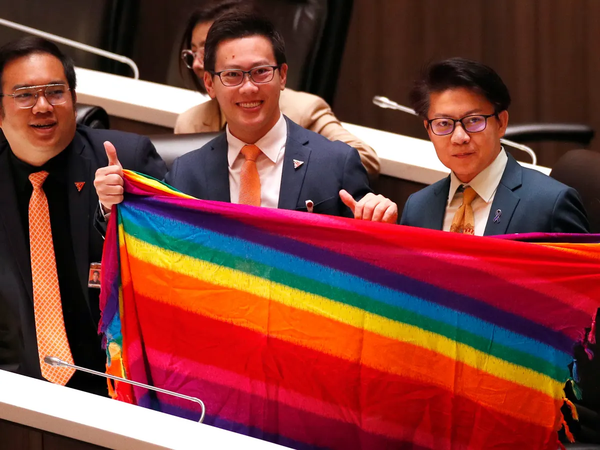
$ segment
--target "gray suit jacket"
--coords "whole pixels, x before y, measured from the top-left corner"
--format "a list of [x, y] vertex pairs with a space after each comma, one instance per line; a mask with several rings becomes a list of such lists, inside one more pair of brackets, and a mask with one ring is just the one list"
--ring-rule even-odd
[[[579, 195], [575, 190], [535, 170], [524, 168], [509, 154], [508, 162], [494, 198], [484, 234], [485, 236], [506, 234], [539, 232], [574, 233], [586, 233], [590, 230], [587, 217]], [[404, 208], [400, 224], [438, 230], [442, 230], [450, 186], [450, 176], [410, 196]], [[501, 210], [500, 220], [494, 223], [494, 217], [497, 210]]]
[[[370, 192], [367, 175], [356, 150], [341, 142], [332, 142], [322, 136], [301, 127], [286, 117], [288, 129], [278, 208], [292, 210], [306, 211], [305, 200], [312, 200], [314, 204], [314, 213], [353, 217], [350, 209], [343, 204], [339, 197], [339, 189], [345, 189], [357, 200]], [[185, 193], [201, 199], [230, 202], [230, 193], [227, 155], [228, 147], [226, 134], [223, 133], [199, 149], [186, 154], [176, 159], [165, 179], [166, 183]], [[304, 162], [298, 168], [294, 167], [293, 159]]]

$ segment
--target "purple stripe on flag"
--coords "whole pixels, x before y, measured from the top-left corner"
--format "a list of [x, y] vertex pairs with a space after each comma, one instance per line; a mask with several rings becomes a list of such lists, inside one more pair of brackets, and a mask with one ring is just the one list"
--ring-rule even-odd
[[[574, 340], [564, 334], [515, 314], [497, 308], [483, 301], [384, 269], [354, 258], [285, 237], [276, 236], [245, 223], [215, 214], [194, 210], [185, 210], [164, 202], [164, 199], [143, 198], [129, 201], [127, 207], [138, 209], [147, 213], [192, 225], [201, 228], [276, 249], [306, 260], [313, 261], [356, 276], [377, 284], [454, 309], [539, 341], [569, 354], [574, 346]], [[486, 295], [498, 295], [504, 298], [526, 298], [531, 304], [550, 305], [555, 300], [540, 293], [515, 285], [509, 285], [505, 281], [485, 272], [478, 272], [472, 276], [482, 281], [481, 285], [494, 286], [500, 283], [505, 287], [501, 293], [486, 292]], [[430, 265], [430, 269], [442, 277], [444, 272], [455, 267], [443, 261], [407, 251], [404, 257], [405, 263], [415, 264], [416, 258]]]

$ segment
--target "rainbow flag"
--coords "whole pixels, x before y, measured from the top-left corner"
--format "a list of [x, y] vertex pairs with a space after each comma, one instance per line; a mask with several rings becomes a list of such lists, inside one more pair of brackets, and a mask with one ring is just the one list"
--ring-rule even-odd
[[[579, 243], [556, 242], [532, 243], [469, 236], [303, 213], [196, 200], [133, 172], [125, 172], [126, 199], [114, 213], [107, 234], [103, 261], [102, 324], [110, 361], [109, 373], [202, 399], [206, 405], [206, 423], [295, 448], [369, 449], [398, 448], [429, 449], [495, 448], [556, 450], [564, 383], [568, 378], [573, 346], [580, 342], [600, 302], [600, 236], [578, 237]], [[197, 421], [200, 411], [194, 403], [117, 383], [114, 397]]]

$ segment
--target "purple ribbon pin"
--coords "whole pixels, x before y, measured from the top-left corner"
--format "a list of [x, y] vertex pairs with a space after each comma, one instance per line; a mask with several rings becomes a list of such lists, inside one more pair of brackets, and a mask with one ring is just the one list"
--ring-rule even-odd
[[503, 212], [499, 209], [497, 209], [495, 213], [495, 215], [493, 221], [495, 223], [500, 223], [500, 217], [502, 213]]

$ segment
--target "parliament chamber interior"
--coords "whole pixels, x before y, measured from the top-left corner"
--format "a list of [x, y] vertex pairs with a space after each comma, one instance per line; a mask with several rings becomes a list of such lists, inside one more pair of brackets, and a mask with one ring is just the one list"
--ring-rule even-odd
[[[36, 324], [29, 339], [21, 314], [34, 324], [33, 250], [18, 261], [0, 261], [0, 449], [266, 448], [600, 449], [600, 366], [595, 323], [600, 309], [600, 59], [595, 44], [600, 40], [600, 2], [591, 0], [0, 0], [0, 46], [26, 36], [37, 36], [55, 43], [75, 63], [76, 124], [94, 130], [115, 130], [142, 136], [157, 151], [162, 170], [139, 176], [144, 170], [119, 171], [125, 203], [105, 208], [95, 169], [77, 185], [94, 203], [81, 211], [82, 218], [66, 220], [71, 234], [99, 233], [89, 239], [90, 254], [79, 274], [96, 329], [101, 329], [107, 374], [128, 379], [108, 382], [111, 399], [33, 379], [43, 377], [37, 365], [34, 376], [8, 363], [13, 322], [19, 348], [35, 348]], [[366, 188], [393, 205], [396, 219], [390, 225], [336, 218], [324, 209], [333, 199], [353, 218], [360, 200], [340, 201], [336, 188], [333, 197], [314, 202], [313, 179], [307, 174], [297, 205], [283, 207], [288, 174], [309, 172], [312, 155], [297, 152], [291, 169], [284, 165], [274, 204], [258, 202], [237, 210], [244, 194], [244, 166], [231, 155], [234, 112], [220, 104], [224, 90], [260, 88], [259, 72], [241, 66], [242, 88], [223, 82], [225, 70], [205, 69], [191, 14], [221, 3], [270, 21], [285, 43], [289, 121], [357, 149]], [[418, 79], [438, 61], [472, 61], [491, 70], [510, 92], [508, 109], [427, 117], [414, 99]], [[473, 179], [465, 180], [441, 155], [457, 135], [480, 144], [497, 120], [502, 126], [502, 159], [487, 162], [525, 168], [508, 192], [528, 187], [512, 206], [498, 206], [499, 197], [512, 195], [494, 187], [488, 200]], [[8, 105], [17, 105], [18, 89], [41, 89], [14, 114], [26, 114], [43, 96], [52, 108], [61, 108], [48, 97], [54, 83], [1, 87], [0, 166], [18, 158]], [[208, 155], [192, 159], [196, 149], [222, 150], [226, 195], [199, 194], [201, 182], [169, 183], [201, 162], [208, 168], [198, 178], [220, 173]], [[204, 129], [178, 131], [185, 113], [208, 104], [221, 105]], [[26, 221], [24, 243], [35, 240], [26, 203], [0, 200], [0, 210]], [[447, 91], [468, 91], [477, 81], [429, 89], [425, 111]], [[319, 169], [321, 191], [342, 176], [327, 158]], [[308, 119], [295, 92], [325, 108]], [[539, 230], [529, 223], [539, 223], [549, 209], [559, 226]], [[10, 238], [0, 234], [0, 258], [15, 253]], [[26, 307], [10, 301], [32, 287]], [[414, 212], [442, 205], [433, 219]], [[470, 93], [491, 102], [487, 85]], [[466, 194], [472, 181], [478, 196], [471, 207]], [[460, 232], [479, 236], [449, 235], [463, 212]], [[544, 195], [564, 188], [547, 208]], [[13, 60], [0, 61], [0, 81]], [[279, 62], [271, 72], [276, 81], [283, 75]], [[213, 79], [207, 89], [197, 67]], [[69, 254], [79, 264], [77, 243]], [[254, 206], [269, 206], [264, 213], [252, 213]], [[61, 263], [57, 253], [58, 276], [62, 293]], [[482, 129], [465, 119], [483, 120]]]

